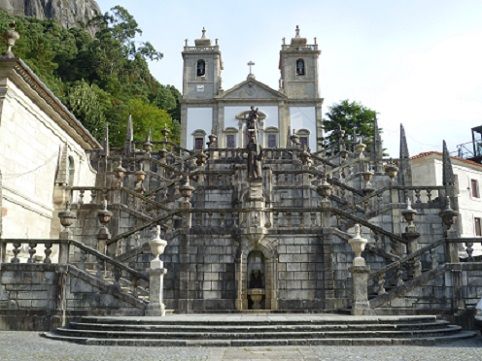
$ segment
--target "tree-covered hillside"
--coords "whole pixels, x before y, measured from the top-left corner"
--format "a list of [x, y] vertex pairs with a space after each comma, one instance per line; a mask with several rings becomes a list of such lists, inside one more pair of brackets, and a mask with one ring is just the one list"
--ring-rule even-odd
[[152, 76], [148, 68], [147, 60], [160, 60], [163, 56], [149, 43], [138, 43], [135, 39], [141, 32], [135, 19], [123, 8], [118, 6], [104, 15], [92, 20], [93, 24], [98, 30], [94, 38], [85, 30], [78, 28], [65, 29], [56, 22], [10, 16], [5, 11], [0, 11], [0, 31], [4, 31], [13, 20], [21, 37], [14, 49], [15, 56], [22, 58], [92, 133], [99, 140], [103, 137], [106, 121], [110, 126], [110, 137], [112, 145], [118, 145], [122, 143], [129, 114], [132, 114], [136, 130], [135, 138], [142, 141], [151, 129], [153, 140], [160, 139], [161, 129], [166, 126], [174, 130], [174, 134], [178, 134], [180, 92], [175, 87], [161, 84]]

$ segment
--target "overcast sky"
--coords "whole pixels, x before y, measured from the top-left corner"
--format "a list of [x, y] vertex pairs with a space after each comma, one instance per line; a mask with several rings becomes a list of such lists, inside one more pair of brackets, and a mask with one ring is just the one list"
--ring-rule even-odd
[[278, 64], [281, 39], [294, 37], [294, 26], [300, 25], [302, 36], [307, 37], [310, 44], [315, 36], [322, 52], [320, 59], [320, 93], [324, 100], [324, 114], [330, 105], [344, 99], [356, 100], [378, 112], [379, 125], [384, 129], [384, 145], [395, 158], [398, 154], [398, 136], [400, 123], [404, 123], [411, 155], [428, 150], [441, 150], [442, 139], [446, 139], [451, 150], [471, 139], [470, 128], [482, 125], [482, 0], [307, 0], [303, 1], [267, 0], [218, 1], [214, 0], [181, 0], [173, 1], [151, 0], [97, 0], [104, 12], [116, 5], [124, 6], [135, 17], [144, 33], [140, 40], [149, 41], [164, 54], [164, 59], [151, 65], [152, 72], [161, 83], [174, 85], [181, 91], [182, 77], [182, 62], [181, 53], [185, 38], [192, 44], [194, 39], [200, 37], [202, 26], [206, 27], [208, 37], [219, 40], [224, 64], [223, 87], [227, 89], [244, 80], [248, 72], [247, 62], [251, 60], [257, 64], [252, 68], [257, 79], [278, 90], [279, 75]]

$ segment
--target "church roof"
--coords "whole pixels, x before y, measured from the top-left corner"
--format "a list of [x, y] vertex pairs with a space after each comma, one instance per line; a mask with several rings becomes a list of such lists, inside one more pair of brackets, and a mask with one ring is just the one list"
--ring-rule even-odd
[[[462, 165], [466, 165], [470, 167], [474, 168], [478, 170], [482, 170], [482, 164], [480, 164], [471, 160], [453, 156], [450, 156], [451, 160], [456, 164]], [[428, 152], [423, 152], [418, 154], [411, 157], [412, 160], [424, 159], [427, 158], [432, 158], [441, 160], [442, 159], [443, 153], [439, 151], [426, 151]]]
[[276, 100], [287, 99], [286, 95], [282, 93], [255, 79], [251, 73], [247, 78], [247, 79], [242, 82], [223, 92], [223, 93], [216, 97], [216, 99], [242, 100], [246, 99], [261, 100]]

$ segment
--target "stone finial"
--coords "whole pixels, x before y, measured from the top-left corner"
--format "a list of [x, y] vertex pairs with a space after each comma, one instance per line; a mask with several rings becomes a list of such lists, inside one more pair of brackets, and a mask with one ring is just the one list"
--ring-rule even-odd
[[151, 250], [151, 251], [154, 256], [154, 260], [158, 260], [160, 256], [164, 253], [165, 248], [168, 242], [162, 239], [161, 238], [161, 226], [157, 225], [155, 230], [156, 234], [154, 239], [152, 239], [149, 243]]
[[452, 166], [451, 161], [446, 142], [447, 141], [443, 140], [443, 184], [445, 187], [449, 187], [454, 186], [455, 182], [455, 177]]
[[14, 58], [15, 56], [12, 50], [16, 43], [20, 38], [19, 34], [16, 30], [16, 24], [14, 21], [9, 24], [9, 28], [4, 34], [4, 38], [6, 42], [7, 48], [5, 55], [8, 58]]
[[348, 240], [349, 243], [352, 248], [353, 252], [355, 253], [355, 257], [353, 261], [353, 265], [356, 266], [365, 266], [366, 264], [365, 260], [364, 259], [361, 255], [365, 248], [367, 243], [367, 239], [361, 237], [361, 227], [359, 224], [355, 224], [354, 229], [355, 233], [354, 237]]
[[298, 38], [300, 37], [300, 29], [299, 25], [296, 25], [295, 32], [295, 37]]
[[406, 137], [404, 128], [402, 124], [400, 124], [400, 152], [399, 156], [400, 160], [399, 165], [399, 182], [401, 185], [410, 186], [412, 183], [412, 174], [411, 170], [410, 157], [408, 149]]
[[124, 151], [126, 154], [130, 154], [134, 152], [134, 139], [133, 120], [132, 115], [129, 115], [128, 120], [126, 133], [124, 147]]
[[103, 144], [105, 156], [108, 157], [110, 154], [110, 149], [109, 132], [109, 125], [106, 121], [105, 127]]

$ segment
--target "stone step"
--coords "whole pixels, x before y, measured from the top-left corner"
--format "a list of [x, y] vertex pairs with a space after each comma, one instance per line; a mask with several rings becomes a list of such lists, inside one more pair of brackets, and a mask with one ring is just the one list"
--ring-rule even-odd
[[282, 339], [300, 339], [323, 338], [344, 338], [349, 335], [352, 338], [396, 338], [419, 337], [431, 337], [440, 336], [457, 332], [462, 329], [458, 326], [448, 326], [443, 328], [423, 330], [383, 331], [379, 330], [375, 331], [360, 330], [326, 331], [315, 331], [311, 330], [305, 331], [280, 331], [272, 332], [271, 330], [267, 331], [240, 332], [228, 331], [222, 333], [218, 332], [189, 332], [172, 330], [163, 332], [143, 331], [118, 331], [114, 332], [105, 330], [88, 330], [57, 328], [56, 334], [77, 337], [95, 338], [150, 339], [268, 339], [276, 337]]
[[469, 333], [434, 316], [354, 316], [315, 314], [174, 314], [163, 317], [152, 317], [124, 316], [120, 317], [102, 316], [85, 316], [69, 323], [68, 328], [61, 328], [43, 335], [48, 338], [88, 344], [107, 345], [171, 346], [240, 346], [340, 344], [346, 345], [365, 344], [401, 344], [405, 343], [422, 344], [474, 336], [475, 332]]
[[428, 323], [437, 321], [437, 316], [432, 315], [394, 316], [361, 316], [357, 317], [340, 315], [308, 314], [288, 314], [291, 316], [286, 317], [282, 314], [241, 314], [229, 314], [225, 315], [221, 314], [174, 314], [167, 317], [122, 317], [100, 316], [84, 316], [79, 319], [80, 323], [119, 325], [173, 325], [177, 326], [184, 325], [226, 326], [247, 325], [245, 326], [264, 325], [353, 325], [359, 324], [363, 325], [368, 324], [403, 324]]
[[300, 339], [253, 339], [235, 340], [231, 339], [221, 340], [199, 339], [195, 340], [175, 339], [162, 340], [150, 339], [102, 339], [81, 337], [63, 336], [53, 333], [48, 332], [42, 334], [42, 336], [55, 340], [79, 343], [87, 345], [132, 346], [154, 346], [158, 347], [167, 346], [197, 346], [210, 347], [219, 346], [223, 347], [236, 346], [259, 346], [304, 345], [358, 345], [362, 346], [373, 345], [429, 345], [439, 343], [444, 343], [474, 337], [477, 333], [470, 331], [462, 331], [452, 335], [433, 337], [403, 338], [352, 338], [348, 337], [340, 338], [322, 338]]
[[434, 322], [389, 324], [365, 323], [367, 324], [306, 324], [248, 325], [213, 325], [161, 324], [119, 324], [97, 323], [69, 322], [69, 329], [78, 330], [128, 331], [143, 332], [181, 331], [184, 332], [217, 332], [222, 333], [231, 332], [235, 332], [239, 333], [244, 332], [248, 333], [255, 332], [261, 332], [314, 331], [344, 331], [348, 330], [353, 331], [359, 330], [370, 331], [380, 331], [401, 330], [436, 329], [448, 325], [448, 321], [438, 320]]

